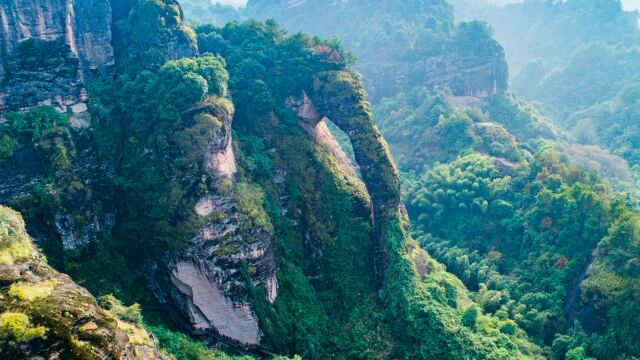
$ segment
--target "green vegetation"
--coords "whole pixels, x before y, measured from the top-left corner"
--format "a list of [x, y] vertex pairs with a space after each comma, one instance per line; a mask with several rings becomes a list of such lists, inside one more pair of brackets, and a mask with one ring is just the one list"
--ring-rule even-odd
[[0, 207], [0, 265], [11, 265], [29, 258], [33, 257], [33, 247], [24, 228], [24, 222], [19, 213], [4, 207]]
[[[115, 230], [115, 246], [125, 254], [148, 253], [151, 258], [162, 255], [165, 251], [179, 249], [195, 234], [197, 222], [196, 215], [192, 209], [193, 205], [213, 184], [205, 182], [200, 175], [205, 165], [201, 159], [210, 139], [225, 131], [225, 119], [232, 115], [215, 105], [221, 101], [216, 99], [225, 96], [227, 76], [224, 59], [210, 55], [195, 59], [182, 59], [167, 63], [156, 73], [143, 71], [133, 78], [123, 75], [113, 83], [95, 89], [95, 95], [101, 102], [96, 102], [97, 126], [105, 134], [100, 148], [109, 159], [118, 159], [122, 176], [114, 181], [115, 193], [121, 194], [118, 226]], [[208, 107], [210, 103], [216, 110], [212, 112]], [[200, 110], [194, 108], [199, 104], [204, 104]]]
[[115, 13], [124, 17], [126, 25], [124, 29], [123, 39], [115, 39], [123, 44], [116, 43], [116, 47], [119, 45], [127, 48], [121, 49], [123, 53], [119, 60], [119, 64], [124, 71], [151, 69], [156, 70], [170, 60], [174, 59], [176, 53], [188, 56], [196, 53], [195, 35], [192, 29], [184, 24], [182, 9], [176, 0], [142, 0], [136, 1], [131, 4], [118, 4], [119, 0], [114, 0], [116, 11], [121, 11], [127, 15]]
[[31, 340], [44, 337], [47, 332], [47, 328], [40, 326], [34, 327], [31, 323], [28, 316], [21, 313], [9, 312], [0, 313], [0, 342], [10, 341], [14, 341], [19, 343], [31, 341]]
[[[3, 273], [0, 300], [0, 349], [16, 354], [25, 349], [14, 343], [65, 347], [90, 359], [110, 338], [129, 346], [154, 347], [154, 338], [143, 327], [142, 307], [157, 302], [143, 285], [174, 286], [165, 267], [187, 255], [204, 236], [203, 225], [231, 224], [238, 229], [219, 237], [201, 262], [224, 269], [234, 285], [226, 294], [251, 306], [259, 321], [261, 346], [276, 353], [310, 359], [540, 359], [632, 358], [639, 356], [637, 304], [640, 269], [640, 222], [631, 196], [617, 192], [598, 175], [571, 162], [581, 155], [567, 133], [522, 98], [502, 94], [507, 82], [502, 51], [485, 22], [454, 23], [452, 9], [445, 1], [349, 1], [349, 5], [310, 1], [291, 6], [252, 0], [247, 9], [216, 14], [200, 11], [193, 0], [189, 11], [216, 17], [278, 14], [290, 29], [304, 28], [322, 36], [339, 35], [362, 60], [360, 70], [385, 75], [369, 83], [376, 106], [368, 106], [361, 76], [353, 70], [354, 58], [337, 39], [324, 40], [299, 33], [289, 36], [274, 20], [185, 27], [181, 8], [174, 0], [142, 0], [129, 5], [113, 0], [118, 26], [114, 33], [118, 65], [113, 78], [88, 82], [93, 131], [78, 135], [69, 129], [67, 117], [48, 107], [4, 115], [0, 130], [0, 160], [10, 162], [22, 150], [34, 150], [45, 178], [15, 204], [44, 237], [43, 247], [52, 262], [100, 296], [97, 307], [93, 298], [40, 262], [17, 214], [0, 207], [0, 266], [27, 264], [39, 279], [23, 279]], [[635, 49], [608, 42], [575, 48], [565, 67], [548, 74], [544, 60], [535, 62], [520, 76], [536, 84], [524, 94], [544, 102], [544, 113], [560, 114], [581, 129], [585, 143], [607, 139], [612, 150], [633, 162], [637, 91], [621, 73], [635, 69]], [[360, 168], [359, 179], [303, 130], [289, 105], [304, 96], [342, 132]], [[161, 311], [145, 317], [163, 350], [177, 359], [253, 359], [249, 356], [232, 356], [176, 331]], [[65, 251], [55, 235], [64, 224], [87, 225], [96, 231], [87, 244]], [[423, 84], [426, 67], [457, 69], [448, 84]], [[227, 151], [230, 140], [236, 158], [227, 174], [216, 174], [214, 155]], [[278, 296], [273, 300], [260, 271], [260, 266], [277, 268]], [[201, 199], [215, 203], [210, 214], [197, 216]], [[267, 265], [251, 263], [251, 256], [265, 249]], [[468, 102], [480, 108], [454, 108], [454, 102]], [[489, 65], [493, 70], [472, 75], [466, 72]], [[499, 93], [481, 104], [474, 96]], [[548, 6], [557, 9], [578, 3], [574, 0]], [[590, 112], [580, 112], [595, 102], [604, 103]], [[411, 226], [401, 206], [401, 187]], [[84, 157], [100, 165], [85, 167]], [[399, 171], [390, 157], [391, 151], [399, 162]], [[476, 85], [466, 82], [480, 74]], [[608, 118], [616, 125], [606, 130]]]
[[128, 307], [122, 305], [120, 301], [112, 295], [106, 295], [98, 298], [98, 302], [101, 307], [109, 311], [117, 317], [122, 320], [130, 323], [139, 324], [142, 322], [142, 317], [139, 304], [134, 304]]
[[[63, 357], [70, 357], [94, 360], [109, 357], [127, 356], [135, 358], [145, 354], [145, 358], [153, 359], [160, 358], [159, 352], [155, 350], [155, 343], [141, 325], [139, 311], [136, 306], [125, 308], [113, 297], [107, 298], [113, 314], [100, 308], [93, 297], [67, 277], [53, 270], [33, 246], [25, 232], [24, 223], [18, 213], [0, 206], [0, 229], [11, 229], [2, 233], [2, 244], [25, 242], [29, 244], [29, 255], [24, 256], [22, 247], [15, 248], [8, 247], [1, 250], [8, 252], [13, 262], [2, 264], [0, 275], [3, 285], [0, 291], [0, 351], [5, 357], [15, 359], [29, 358], [43, 354], [56, 353]], [[122, 319], [119, 312], [125, 315], [138, 313], [138, 319]]]
[[18, 112], [9, 112], [3, 115], [6, 124], [0, 124], [0, 161], [12, 157], [15, 152], [22, 147], [33, 142], [37, 143], [44, 140], [47, 136], [65, 128], [68, 124], [67, 118], [64, 114], [58, 113], [53, 107], [46, 106], [39, 107], [24, 113]]
[[[584, 354], [602, 359], [615, 359], [619, 356], [637, 356], [637, 350], [631, 340], [635, 337], [636, 319], [623, 309], [638, 275], [613, 269], [635, 269], [634, 240], [612, 241], [616, 234], [633, 234], [638, 221], [630, 208], [633, 204], [626, 195], [616, 193], [599, 177], [572, 164], [568, 157], [559, 152], [558, 138], [565, 135], [548, 125], [550, 121], [520, 99], [497, 97], [480, 109], [456, 110], [447, 103], [446, 96], [418, 89], [383, 101], [376, 107], [381, 131], [389, 141], [403, 172], [404, 201], [413, 225], [413, 235], [436, 260], [440, 261], [472, 291], [471, 298], [484, 312], [504, 321], [499, 327], [500, 333], [509, 334], [521, 328], [539, 344], [549, 348], [554, 359], [579, 358]], [[471, 307], [463, 315], [464, 323], [473, 325], [474, 311]], [[617, 264], [604, 266], [603, 256]], [[616, 319], [614, 314], [627, 314], [624, 321]], [[527, 139], [527, 144], [520, 143], [517, 139]], [[518, 134], [517, 138], [510, 134], [507, 129]]]
[[256, 358], [249, 356], [232, 356], [220, 351], [210, 349], [201, 342], [195, 340], [181, 333], [172, 331], [162, 327], [149, 327], [151, 331], [157, 339], [162, 349], [173, 356], [178, 360], [204, 360], [208, 359], [225, 360], [252, 360]]
[[53, 280], [33, 284], [25, 283], [15, 283], [10, 286], [8, 293], [9, 295], [28, 302], [51, 296], [54, 287], [61, 284]]
[[[463, 19], [469, 17], [463, 12], [468, 11], [473, 18], [480, 18], [488, 22], [495, 31], [495, 37], [505, 48], [512, 73], [521, 77], [529, 65], [541, 61], [546, 74], [563, 65], [573, 56], [575, 51], [590, 43], [621, 44], [627, 46], [637, 43], [640, 38], [640, 32], [637, 25], [637, 14], [624, 11], [621, 2], [616, 0], [585, 1], [579, 0], [571, 0], [559, 2], [550, 2], [542, 0], [534, 0], [502, 6], [488, 6], [476, 0], [453, 0], [457, 12]], [[517, 93], [524, 89], [518, 87]]]
[[[638, 132], [634, 122], [638, 118], [637, 103], [637, 87], [640, 59], [640, 33], [637, 13], [624, 11], [622, 3], [616, 0], [589, 1], [573, 0], [555, 2], [534, 0], [500, 7], [488, 7], [476, 4], [473, 15], [487, 21], [495, 31], [496, 37], [505, 48], [513, 79], [513, 90], [528, 99], [536, 101], [545, 114], [553, 117], [559, 127], [568, 131], [575, 142], [587, 145], [597, 145], [628, 161], [632, 168], [639, 164], [636, 150], [638, 142]], [[458, 0], [455, 6], [461, 10], [474, 8], [473, 0]]]
[[640, 155], [637, 144], [640, 140], [640, 136], [636, 122], [640, 115], [640, 107], [638, 101], [640, 92], [640, 88], [633, 83], [626, 86], [611, 99], [593, 106], [586, 110], [574, 113], [568, 120], [578, 141], [585, 144], [600, 144], [615, 154], [627, 160], [634, 170], [640, 165]]
[[259, 187], [244, 183], [238, 183], [234, 193], [235, 198], [238, 203], [239, 210], [243, 213], [249, 216], [249, 218], [254, 220], [258, 226], [262, 227], [270, 233], [273, 233], [273, 227], [270, 222], [269, 218], [263, 207], [265, 195]]
[[[501, 91], [506, 88], [507, 77], [502, 48], [492, 39], [490, 28], [478, 20], [455, 25], [453, 9], [445, 0], [424, 0], [412, 1], [386, 0], [373, 2], [361, 1], [350, 1], [344, 4], [317, 0], [298, 3], [294, 6], [285, 2], [249, 1], [246, 8], [238, 9], [209, 4], [202, 0], [190, 0], [184, 10], [189, 20], [221, 26], [227, 21], [236, 21], [254, 18], [263, 20], [276, 19], [288, 32], [293, 33], [300, 31], [323, 38], [336, 38], [343, 42], [350, 54], [332, 54], [329, 47], [323, 50], [334, 61], [340, 62], [345, 56], [358, 58], [356, 68], [364, 74], [369, 101], [377, 102], [386, 96], [393, 96], [400, 90], [408, 91], [416, 86], [425, 86], [424, 81], [436, 76], [438, 70], [429, 68], [468, 66], [473, 63], [479, 66], [489, 65], [495, 68], [495, 85]], [[451, 71], [447, 84], [437, 83], [429, 84], [434, 87], [449, 87], [458, 95], [490, 89], [478, 89], [457, 71]], [[199, 46], [219, 45], [222, 38], [210, 35], [206, 36], [199, 35]]]
[[[525, 341], [520, 329], [509, 335], [499, 334], [504, 323], [494, 318], [480, 315], [481, 331], [461, 328], [462, 313], [470, 304], [463, 285], [409, 241], [405, 247], [406, 235], [393, 208], [395, 190], [389, 185], [397, 181], [393, 165], [384, 166], [387, 151], [373, 127], [368, 107], [362, 103], [362, 87], [351, 73], [339, 70], [345, 65], [327, 61], [324, 51], [319, 53], [312, 50], [331, 45], [300, 35], [287, 37], [272, 23], [247, 22], [242, 24], [230, 23], [223, 28], [201, 27], [197, 29], [199, 39], [222, 38], [221, 47], [210, 49], [226, 57], [230, 75], [230, 91], [233, 95], [236, 112], [234, 117], [241, 182], [257, 183], [265, 195], [264, 205], [275, 231], [280, 257], [278, 297], [273, 307], [264, 302], [264, 290], [259, 287], [252, 290], [254, 305], [259, 317], [265, 345], [279, 352], [301, 355], [305, 358], [324, 358], [330, 356], [345, 358], [400, 358], [444, 356], [459, 358], [470, 353], [489, 358], [537, 356], [538, 349]], [[361, 134], [351, 136], [356, 159], [379, 170], [377, 177], [363, 171], [366, 183], [379, 193], [381, 204], [388, 200], [389, 212], [380, 214], [389, 218], [381, 229], [384, 242], [391, 256], [383, 282], [384, 306], [377, 311], [379, 301], [374, 270], [375, 248], [375, 231], [368, 222], [370, 201], [359, 180], [351, 178], [325, 151], [306, 137], [284, 105], [288, 96], [299, 96], [305, 89], [317, 106], [347, 133], [356, 128]], [[277, 170], [288, 174], [282, 183], [273, 175]], [[423, 262], [434, 268], [433, 274], [421, 272]], [[265, 71], [274, 64], [278, 67], [273, 72]], [[288, 194], [283, 203], [281, 193]]]

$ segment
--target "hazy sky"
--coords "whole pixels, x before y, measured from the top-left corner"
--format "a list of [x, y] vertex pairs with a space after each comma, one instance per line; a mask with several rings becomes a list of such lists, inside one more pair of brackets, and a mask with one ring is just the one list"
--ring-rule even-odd
[[624, 5], [627, 10], [640, 10], [640, 0], [623, 0]]
[[[622, 1], [624, 5], [627, 10], [640, 10], [640, 0], [622, 0]], [[224, 4], [230, 4], [236, 6], [240, 6], [244, 5], [247, 1], [248, 0], [216, 0], [218, 1]], [[514, 0], [515, 3], [519, 0]], [[217, 1], [215, 0], [214, 0], [215, 3]]]
[[[217, 2], [223, 3], [224, 4], [228, 4], [236, 6], [240, 6], [244, 5], [247, 1], [248, 0], [218, 0]], [[214, 2], [216, 2], [215, 0]]]

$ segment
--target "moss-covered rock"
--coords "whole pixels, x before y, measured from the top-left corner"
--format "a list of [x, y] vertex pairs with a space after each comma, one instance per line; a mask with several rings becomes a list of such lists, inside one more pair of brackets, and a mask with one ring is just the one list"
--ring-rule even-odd
[[69, 359], [160, 359], [164, 356], [157, 350], [152, 337], [132, 319], [123, 320], [108, 311], [101, 308], [93, 297], [84, 289], [76, 284], [68, 277], [52, 269], [34, 247], [25, 230], [23, 221], [19, 213], [0, 205], [0, 351], [6, 358], [17, 359], [37, 357]]

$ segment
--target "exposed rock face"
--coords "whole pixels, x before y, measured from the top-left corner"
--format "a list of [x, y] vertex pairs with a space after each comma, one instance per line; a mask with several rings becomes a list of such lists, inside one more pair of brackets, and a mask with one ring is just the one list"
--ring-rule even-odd
[[[112, 165], [100, 158], [90, 133], [82, 129], [65, 128], [37, 140], [27, 143], [13, 154], [10, 158], [0, 161], [0, 203], [18, 207], [22, 206], [27, 202], [38, 201], [34, 193], [38, 187], [44, 188], [50, 199], [55, 199], [57, 185], [55, 178], [61, 177], [74, 180], [75, 188], [62, 195], [60, 205], [56, 207], [56, 215], [42, 222], [55, 226], [56, 231], [55, 239], [46, 239], [53, 241], [60, 240], [65, 250], [80, 248], [96, 240], [98, 233], [106, 228], [112, 215], [106, 215], [103, 206], [95, 196], [98, 188], [102, 188], [114, 172]], [[55, 161], [55, 153], [49, 148], [51, 143], [64, 144], [67, 164], [63, 169]]]
[[0, 188], [0, 203], [6, 204], [13, 199], [28, 195], [33, 189], [36, 184], [44, 180], [46, 176], [45, 171], [41, 165], [36, 152], [32, 147], [26, 147], [23, 149], [16, 151], [12, 157], [4, 162], [0, 163], [0, 184], [3, 184]]
[[[121, 44], [132, 61], [149, 68], [160, 66], [167, 61], [197, 54], [197, 48], [193, 33], [183, 22], [182, 11], [175, 0], [168, 0], [161, 2], [146, 1], [123, 5], [118, 1], [100, 0], [7, 0], [0, 3], [0, 45], [3, 50], [0, 56], [0, 110], [17, 109], [45, 104], [57, 106], [62, 111], [87, 99], [84, 83], [88, 77], [106, 75], [115, 63], [114, 49], [111, 43]], [[112, 39], [112, 27], [115, 22], [117, 26], [118, 39]], [[117, 10], [116, 19], [112, 15], [112, 5]], [[81, 108], [76, 106], [73, 113], [82, 113]], [[124, 28], [131, 29], [127, 33]]]
[[189, 298], [188, 309], [193, 327], [199, 331], [214, 329], [221, 335], [247, 345], [257, 345], [259, 341], [258, 332], [258, 325], [255, 317], [248, 305], [242, 303], [236, 304], [224, 294], [223, 289], [216, 283], [210, 280], [206, 274], [209, 269], [200, 269], [190, 262], [178, 262], [171, 275], [171, 281], [184, 296]]
[[287, 106], [295, 112], [300, 117], [299, 126], [311, 137], [319, 144], [330, 154], [334, 157], [347, 173], [354, 179], [358, 179], [357, 172], [353, 164], [340, 145], [333, 136], [327, 124], [326, 119], [321, 116], [313, 103], [304, 92], [302, 98], [298, 99], [291, 97], [287, 99]]
[[508, 67], [501, 47], [496, 41], [486, 44], [486, 48], [492, 50], [491, 55], [482, 57], [472, 52], [462, 51], [455, 51], [442, 56], [426, 57], [412, 63], [402, 62], [394, 62], [382, 65], [378, 63], [363, 63], [359, 67], [366, 81], [367, 88], [376, 99], [392, 96], [399, 92], [418, 86], [422, 86], [436, 90], [450, 89], [455, 97], [470, 97], [482, 99], [503, 93], [508, 89]]
[[77, 358], [90, 359], [163, 359], [163, 355], [155, 348], [154, 342], [150, 335], [136, 324], [125, 322], [99, 307], [95, 299], [83, 288], [74, 283], [68, 276], [59, 273], [52, 269], [32, 245], [24, 228], [24, 223], [19, 214], [0, 205], [0, 318], [11, 318], [16, 322], [20, 322], [24, 328], [14, 327], [9, 335], [4, 328], [0, 333], [9, 337], [0, 339], [15, 341], [13, 345], [7, 341], [0, 341], [0, 353], [7, 359]]
[[13, 109], [43, 104], [52, 104], [59, 105], [61, 110], [86, 98], [86, 94], [83, 88], [83, 81], [86, 76], [107, 71], [114, 63], [114, 56], [111, 44], [111, 7], [108, 0], [7, 0], [0, 3], [0, 42], [3, 50], [0, 61], [0, 111], [6, 108]]
[[[91, 194], [96, 178], [107, 179], [112, 170], [97, 159], [93, 142], [90, 138], [90, 118], [85, 103], [84, 81], [88, 77], [107, 73], [116, 60], [111, 40], [119, 51], [117, 61], [130, 62], [143, 68], [154, 69], [170, 60], [196, 55], [197, 49], [193, 33], [183, 22], [182, 11], [175, 0], [129, 2], [101, 0], [8, 0], [0, 3], [0, 41], [3, 50], [0, 65], [0, 111], [50, 104], [60, 111], [70, 110], [69, 148], [71, 164], [68, 175], [84, 185], [82, 191], [71, 196], [70, 211], [61, 210], [55, 217], [53, 223], [65, 249], [81, 248], [94, 240], [98, 232], [113, 224], [113, 214], [95, 213]], [[252, 284], [265, 286], [267, 300], [274, 302], [277, 295], [276, 270], [278, 266], [273, 236], [264, 228], [254, 224], [240, 208], [234, 187], [237, 169], [231, 139], [231, 114], [223, 108], [210, 104], [205, 104], [183, 115], [190, 118], [200, 114], [209, 114], [221, 121], [224, 127], [220, 134], [210, 139], [208, 147], [203, 150], [203, 176], [228, 190], [208, 194], [193, 205], [202, 227], [186, 250], [166, 261], [164, 268], [171, 281], [168, 288], [157, 291], [159, 299], [173, 304], [198, 334], [219, 334], [245, 345], [256, 345], [259, 341], [258, 321], [246, 300], [246, 279], [242, 272], [244, 264], [250, 267]], [[36, 146], [26, 146], [0, 165], [0, 202], [6, 203], [30, 194], [34, 186], [59, 169], [51, 169]], [[116, 38], [112, 39], [113, 25]], [[76, 214], [84, 214], [81, 220]]]
[[209, 145], [203, 155], [205, 174], [220, 187], [229, 187], [226, 191], [213, 192], [199, 199], [194, 206], [194, 211], [204, 223], [185, 251], [172, 257], [167, 264], [171, 286], [163, 289], [155, 288], [156, 294], [162, 303], [171, 303], [195, 334], [223, 337], [243, 345], [259, 345], [259, 335], [258, 320], [246, 299], [245, 276], [242, 269], [245, 263], [252, 270], [251, 281], [253, 286], [261, 285], [265, 287], [267, 300], [273, 303], [277, 295], [276, 271], [278, 266], [274, 238], [266, 229], [253, 223], [238, 205], [237, 190], [233, 190], [237, 170], [231, 142], [231, 128], [232, 116], [222, 107], [211, 104], [203, 104], [183, 115], [192, 118], [206, 113], [222, 121], [223, 129], [209, 141]]

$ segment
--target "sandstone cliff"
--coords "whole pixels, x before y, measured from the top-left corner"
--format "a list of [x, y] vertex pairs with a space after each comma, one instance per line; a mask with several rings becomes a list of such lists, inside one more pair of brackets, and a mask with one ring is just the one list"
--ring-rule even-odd
[[125, 3], [115, 0], [7, 0], [0, 3], [0, 48], [0, 111], [46, 104], [58, 107], [61, 112], [66, 112], [68, 107], [75, 113], [83, 113], [87, 108], [83, 104], [75, 105], [86, 100], [87, 94], [84, 85], [86, 80], [93, 77], [103, 77], [112, 72], [115, 63], [114, 46], [119, 50], [122, 62], [125, 57], [143, 67], [157, 68], [166, 61], [196, 54], [197, 50], [193, 33], [183, 22], [182, 11], [175, 0], [165, 2], [145, 1]]
[[246, 301], [247, 285], [243, 267], [253, 268], [250, 282], [251, 286], [263, 285], [266, 290], [266, 300], [273, 303], [277, 296], [277, 284], [276, 273], [278, 262], [275, 250], [275, 240], [270, 230], [255, 223], [247, 213], [242, 203], [248, 200], [242, 198], [243, 185], [237, 184], [237, 167], [231, 139], [232, 114], [230, 107], [211, 102], [200, 104], [184, 113], [183, 117], [189, 119], [208, 117], [218, 119], [223, 125], [216, 135], [207, 139], [207, 145], [202, 154], [204, 176], [209, 178], [218, 190], [205, 193], [193, 206], [193, 210], [202, 223], [198, 232], [189, 242], [187, 249], [169, 256], [163, 270], [155, 276], [162, 278], [168, 274], [169, 282], [163, 286], [154, 279], [153, 291], [161, 302], [176, 310], [176, 314], [195, 334], [225, 339], [247, 346], [256, 346], [261, 342], [257, 316], [253, 312], [251, 303]]

